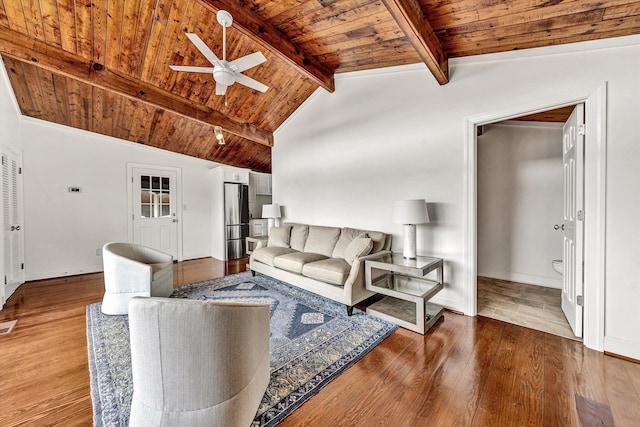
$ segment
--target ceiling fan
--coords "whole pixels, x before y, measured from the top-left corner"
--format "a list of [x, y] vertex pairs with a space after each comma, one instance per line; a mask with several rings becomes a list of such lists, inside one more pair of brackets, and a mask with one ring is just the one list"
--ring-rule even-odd
[[222, 59], [219, 59], [207, 45], [194, 33], [186, 33], [187, 36], [196, 47], [214, 67], [203, 67], [183, 66], [169, 65], [172, 70], [179, 71], [205, 73], [212, 73], [216, 84], [215, 90], [217, 95], [225, 95], [228, 87], [232, 85], [236, 82], [264, 93], [269, 87], [253, 79], [242, 74], [242, 72], [261, 64], [267, 60], [261, 52], [255, 52], [232, 61], [227, 61], [226, 52], [226, 28], [231, 26], [233, 21], [232, 15], [228, 12], [223, 10], [219, 10], [216, 15], [218, 23], [223, 27], [223, 52]]

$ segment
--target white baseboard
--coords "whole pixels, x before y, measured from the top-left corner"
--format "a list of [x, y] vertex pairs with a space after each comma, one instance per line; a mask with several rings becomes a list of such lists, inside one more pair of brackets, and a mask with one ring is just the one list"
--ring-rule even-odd
[[558, 289], [562, 289], [562, 276], [555, 277], [532, 275], [517, 273], [504, 272], [478, 271], [478, 276], [480, 276], [521, 283]]
[[61, 277], [71, 276], [83, 274], [87, 274], [99, 272], [103, 271], [102, 265], [98, 266], [89, 266], [78, 268], [69, 269], [61, 270], [45, 271], [37, 272], [27, 272], [25, 277], [26, 281], [31, 281], [49, 279]]
[[604, 341], [604, 351], [631, 358], [636, 360], [640, 360], [640, 342], [634, 342], [621, 339], [609, 336], [605, 336]]
[[465, 312], [465, 306], [464, 301], [459, 299], [447, 298], [440, 295], [437, 295], [429, 300], [429, 302], [442, 306], [448, 309], [463, 313]]

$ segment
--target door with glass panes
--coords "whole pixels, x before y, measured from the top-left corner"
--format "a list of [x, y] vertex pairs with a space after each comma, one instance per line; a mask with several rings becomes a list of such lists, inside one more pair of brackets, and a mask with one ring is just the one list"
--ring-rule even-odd
[[177, 179], [176, 172], [164, 170], [133, 168], [132, 172], [133, 190], [133, 238], [135, 243], [150, 247], [172, 255], [174, 259], [178, 259], [178, 219], [176, 215], [177, 205], [176, 183]]

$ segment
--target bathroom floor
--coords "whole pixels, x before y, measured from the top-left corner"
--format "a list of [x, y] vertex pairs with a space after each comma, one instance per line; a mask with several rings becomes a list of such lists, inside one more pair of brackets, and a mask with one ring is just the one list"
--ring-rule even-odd
[[582, 339], [574, 335], [561, 309], [561, 290], [478, 276], [478, 315], [496, 319], [572, 339], [581, 341]]

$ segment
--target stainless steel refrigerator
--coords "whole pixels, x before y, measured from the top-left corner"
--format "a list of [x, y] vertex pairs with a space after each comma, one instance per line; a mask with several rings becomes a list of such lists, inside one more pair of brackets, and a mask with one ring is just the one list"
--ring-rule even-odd
[[246, 242], [245, 238], [249, 236], [249, 214], [248, 191], [248, 186], [243, 184], [229, 183], [224, 183], [224, 190], [225, 216], [227, 259], [229, 260], [242, 258], [246, 256]]

